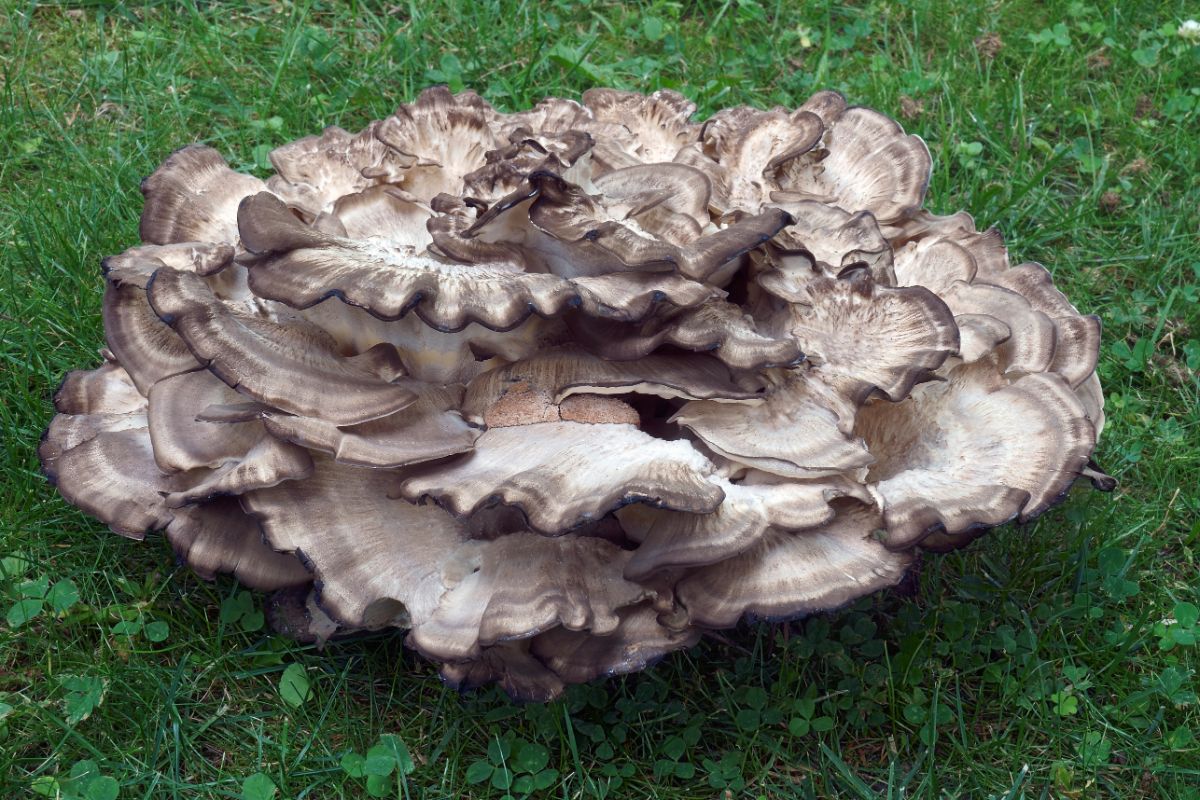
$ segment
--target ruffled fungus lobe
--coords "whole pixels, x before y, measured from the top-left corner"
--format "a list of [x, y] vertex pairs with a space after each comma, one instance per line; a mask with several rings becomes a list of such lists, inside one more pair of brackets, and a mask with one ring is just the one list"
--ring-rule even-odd
[[355, 135], [337, 128], [277, 148], [269, 181], [233, 172], [215, 150], [194, 144], [175, 153], [143, 184], [142, 244], [105, 260], [103, 365], [67, 375], [40, 452], [44, 470], [66, 499], [130, 538], [163, 529], [180, 559], [206, 579], [223, 572], [270, 595], [271, 618], [282, 631], [312, 642], [363, 629], [397, 628], [459, 688], [495, 682], [517, 698], [548, 700], [570, 683], [633, 671], [742, 619], [785, 619], [833, 608], [899, 581], [918, 549], [950, 550], [1009, 520], [1028, 521], [1061, 500], [1078, 477], [1112, 488], [1091, 459], [1103, 421], [1103, 397], [1095, 371], [1100, 321], [1077, 312], [1040, 264], [1011, 265], [999, 233], [979, 230], [965, 213], [940, 218], [922, 209], [931, 163], [925, 144], [885, 116], [823, 91], [794, 110], [724, 109], [702, 123], [682, 95], [590, 89], [580, 102], [549, 98], [525, 113], [501, 114], [476, 95], [437, 88]]

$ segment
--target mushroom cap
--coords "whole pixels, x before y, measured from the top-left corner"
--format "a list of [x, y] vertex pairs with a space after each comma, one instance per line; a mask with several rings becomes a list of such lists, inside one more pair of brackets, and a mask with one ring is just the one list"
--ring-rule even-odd
[[143, 184], [142, 242], [103, 261], [103, 364], [66, 375], [38, 453], [45, 473], [64, 498], [129, 538], [163, 530], [180, 560], [206, 580], [223, 573], [270, 595], [266, 608], [277, 630], [317, 645], [364, 630], [395, 630], [460, 690], [494, 682], [518, 699], [549, 701], [569, 684], [638, 670], [722, 627], [826, 611], [899, 581], [918, 551], [962, 548], [997, 524], [1031, 519], [1060, 501], [1079, 477], [1104, 490], [1116, 484], [1092, 458], [1104, 423], [1104, 395], [1096, 370], [1101, 324], [1069, 302], [1045, 266], [1010, 261], [1003, 237], [962, 212], [940, 217], [922, 208], [932, 166], [927, 146], [884, 115], [821, 91], [795, 109], [726, 108], [698, 121], [695, 104], [677, 93], [589, 89], [579, 101], [551, 97], [530, 109], [502, 114], [478, 95], [435, 86], [357, 133], [335, 127], [274, 149], [269, 180], [234, 172], [214, 149], [194, 144], [173, 153]]

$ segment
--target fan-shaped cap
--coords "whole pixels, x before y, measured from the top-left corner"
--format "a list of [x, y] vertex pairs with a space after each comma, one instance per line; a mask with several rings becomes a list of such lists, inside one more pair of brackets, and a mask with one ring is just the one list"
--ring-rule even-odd
[[[624, 182], [638, 179], [628, 172], [640, 171], [650, 199], [626, 195], [615, 198], [611, 207], [595, 199], [558, 176], [540, 172], [529, 177], [538, 195], [529, 208], [529, 220], [566, 250], [567, 261], [553, 260], [552, 270], [567, 277], [622, 271], [677, 271], [694, 280], [708, 281], [718, 269], [766, 242], [793, 220], [783, 209], [769, 208], [711, 231], [689, 226], [690, 216], [666, 206], [667, 198], [680, 198], [679, 206], [687, 208], [696, 191], [696, 171], [681, 165], [650, 165], [622, 170]], [[643, 223], [657, 229], [649, 236]]]
[[442, 664], [440, 675], [447, 685], [460, 691], [470, 691], [487, 684], [496, 683], [513, 699], [522, 702], [548, 702], [558, 697], [565, 687], [562, 680], [529, 652], [529, 642], [525, 640], [505, 642], [483, 648], [478, 657], [470, 660]]
[[684, 405], [671, 420], [690, 430], [713, 451], [735, 462], [773, 474], [796, 479], [809, 479], [857, 470], [874, 461], [864, 444], [850, 433], [854, 418], [856, 401], [845, 396], [812, 373], [793, 372], [786, 382], [769, 390], [764, 400], [742, 404], [693, 401]]
[[413, 165], [401, 173], [397, 180], [401, 187], [415, 197], [427, 202], [442, 192], [459, 193], [463, 177], [486, 163], [485, 154], [500, 144], [494, 129], [498, 116], [494, 109], [476, 93], [467, 91], [453, 96], [444, 85], [424, 90], [414, 103], [400, 106], [393, 115], [379, 123], [374, 136], [399, 155], [414, 159]]
[[369, 628], [392, 624], [408, 627], [431, 616], [445, 591], [474, 568], [465, 528], [437, 506], [417, 506], [387, 497], [396, 484], [396, 476], [386, 471], [348, 467], [318, 455], [311, 477], [245, 493], [242, 506], [259, 521], [267, 540], [274, 549], [295, 554], [313, 569], [321, 607], [340, 623], [350, 627]]
[[591, 113], [592, 121], [583, 120], [585, 128], [596, 135], [598, 143], [594, 158], [603, 172], [639, 164], [647, 164], [672, 161], [679, 149], [698, 139], [700, 126], [690, 122], [697, 106], [679, 94], [669, 90], [658, 90], [649, 95], [603, 88], [592, 88], [583, 93], [583, 103]]
[[958, 281], [969, 283], [975, 279], [977, 270], [974, 258], [966, 248], [948, 238], [927, 237], [917, 241], [911, 241], [895, 252], [895, 273], [897, 283], [902, 286], [922, 286], [939, 294], [947, 291]]
[[321, 418], [339, 424], [353, 424], [388, 415], [410, 404], [415, 398], [413, 393], [357, 368], [336, 353], [334, 343], [321, 331], [294, 323], [282, 324], [235, 313], [219, 303], [198, 276], [164, 268], [155, 274], [149, 289], [150, 301], [156, 313], [179, 333], [195, 356], [217, 376], [244, 395], [290, 413]]
[[864, 502], [871, 502], [871, 498], [861, 486], [848, 480], [835, 478], [811, 483], [742, 484], [720, 481], [726, 499], [714, 513], [701, 515], [643, 506], [629, 506], [617, 511], [618, 518], [627, 534], [639, 544], [625, 570], [626, 577], [642, 581], [660, 569], [701, 566], [719, 562], [735, 556], [758, 543], [770, 528], [798, 530], [826, 524], [835, 514], [829, 502], [838, 497], [852, 496]]
[[724, 499], [720, 487], [708, 479], [714, 466], [686, 442], [658, 440], [627, 424], [566, 422], [558, 421], [489, 429], [476, 440], [474, 452], [425, 470], [404, 480], [402, 494], [413, 500], [430, 495], [458, 514], [468, 514], [498, 499], [523, 510], [533, 528], [549, 533], [558, 533], [599, 518], [616, 507], [635, 501], [699, 513], [710, 513]]
[[155, 466], [148, 430], [144, 427], [101, 432], [43, 464], [44, 472], [66, 500], [108, 525], [114, 531], [129, 538], [142, 539], [147, 532], [165, 527], [173, 517], [164, 500], [164, 494], [174, 488], [173, 481]]
[[241, 584], [260, 591], [267, 591], [307, 585], [312, 578], [301, 562], [291, 554], [278, 553], [265, 544], [261, 530], [255, 521], [243, 512], [237, 500], [232, 498], [222, 498], [210, 502], [175, 510], [171, 522], [167, 525], [166, 534], [180, 561], [186, 563], [204, 579], [213, 579], [217, 573], [232, 574]]
[[956, 316], [968, 314], [990, 316], [1003, 321], [1009, 328], [1010, 334], [997, 351], [1006, 372], [1017, 374], [1046, 372], [1052, 364], [1056, 346], [1055, 324], [1044, 314], [1035, 310], [1027, 300], [1016, 292], [988, 284], [957, 281], [939, 295]]
[[889, 548], [907, 548], [935, 530], [955, 535], [977, 527], [992, 527], [1016, 518], [1027, 521], [1060, 500], [1086, 464], [1096, 438], [1082, 405], [1059, 375], [1045, 373], [1026, 375], [1010, 383], [1002, 377], [994, 358], [955, 368], [946, 381], [921, 385], [908, 400], [897, 403], [873, 403], [861, 409], [856, 428], [877, 460], [868, 474], [869, 486], [883, 509]]
[[146, 291], [135, 284], [109, 282], [106, 287], [102, 307], [102, 312], [107, 344], [142, 393], [147, 393], [156, 382], [170, 376], [198, 368], [199, 364], [182, 339], [167, 325], [162, 322], [149, 305]]
[[55, 407], [60, 413], [53, 418], [39, 445], [38, 454], [44, 469], [49, 476], [56, 470], [55, 464], [62, 454], [104, 432], [144, 428], [148, 425], [146, 399], [140, 394], [125, 370], [114, 362], [107, 361], [95, 370], [77, 370], [68, 374], [56, 392], [54, 399]]
[[264, 190], [265, 184], [258, 178], [231, 170], [217, 151], [202, 145], [190, 145], [174, 152], [141, 186], [145, 201], [140, 227], [141, 237], [146, 243], [162, 245], [183, 242], [205, 242], [220, 243], [237, 241], [236, 209], [243, 197]]
[[267, 182], [267, 189], [281, 198], [291, 208], [301, 211], [307, 219], [313, 220], [323, 212], [330, 212], [338, 199], [364, 190], [380, 181], [395, 177], [415, 163], [415, 158], [397, 152], [383, 144], [375, 135], [379, 122], [373, 122], [360, 132], [352, 134], [336, 126], [327, 127], [320, 136], [308, 136], [278, 147], [268, 155], [277, 174]]
[[908, 552], [890, 552], [872, 535], [883, 526], [877, 510], [856, 501], [846, 501], [832, 521], [814, 529], [797, 532], [770, 530], [755, 547], [734, 558], [692, 571], [678, 583], [677, 594], [693, 624], [716, 628], [730, 627], [743, 617], [779, 620], [836, 608], [864, 595], [899, 582], [912, 559]]
[[255, 410], [270, 433], [279, 438], [333, 455], [339, 463], [368, 467], [394, 468], [438, 459], [470, 451], [480, 432], [468, 425], [456, 409], [462, 389], [442, 388], [406, 381], [402, 384], [417, 393], [416, 401], [397, 412], [377, 419], [353, 425], [339, 426], [320, 419], [296, 416], [265, 408]]
[[[778, 189], [780, 176], [792, 167], [792, 163], [811, 151], [821, 139], [824, 127], [819, 117], [804, 110], [789, 112], [781, 108], [764, 111], [746, 107], [721, 110], [704, 124], [702, 152], [714, 162], [709, 169], [715, 188], [714, 206], [722, 213], [735, 208], [755, 210], [770, 199], [773, 190]], [[683, 159], [697, 165], [703, 165], [705, 161], [684, 153]]]
[[792, 216], [795, 222], [782, 230], [772, 242], [771, 249], [781, 251], [776, 258], [782, 269], [812, 267], [803, 260], [792, 267], [789, 263], [789, 255], [796, 252], [804, 253], [834, 276], [848, 268], [859, 265], [866, 266], [875, 280], [884, 285], [894, 284], [896, 279], [892, 269], [893, 255], [891, 245], [884, 237], [873, 215], [865, 210], [852, 214], [837, 207], [814, 201], [801, 201], [778, 204]]
[[947, 239], [963, 247], [974, 259], [978, 276], [988, 276], [1005, 271], [1010, 267], [1002, 233], [994, 227], [979, 233], [970, 214], [962, 212], [947, 216], [937, 216], [923, 209], [906, 218], [883, 225], [883, 232], [897, 248], [907, 243], [931, 240]]
[[773, 323], [775, 332], [790, 335], [825, 374], [839, 375], [874, 387], [891, 399], [898, 400], [907, 395], [915, 383], [929, 377], [959, 346], [958, 331], [949, 308], [935, 294], [921, 287], [896, 288], [877, 285], [865, 269], [853, 269], [841, 279], [816, 276], [797, 291], [782, 281], [776, 280], [777, 272], [759, 274], [758, 283], [789, 302]]
[[466, 266], [442, 261], [379, 241], [359, 242], [320, 234], [288, 215], [279, 200], [264, 192], [246, 200], [239, 212], [239, 222], [249, 249], [264, 256], [250, 266], [250, 285], [256, 294], [303, 309], [334, 296], [386, 320], [397, 319], [412, 309], [428, 324], [440, 330], [458, 331], [474, 320], [497, 331], [515, 327], [533, 312], [546, 316], [557, 314], [576, 299], [569, 283], [555, 276], [524, 273], [504, 264]]
[[144, 288], [153, 272], [164, 266], [205, 276], [217, 274], [231, 264], [236, 248], [226, 243], [194, 242], [181, 242], [167, 245], [143, 245], [132, 247], [117, 255], [107, 257], [102, 260], [102, 269], [110, 281], [119, 284], [132, 284]]
[[832, 204], [851, 212], [867, 210], [883, 223], [894, 223], [914, 214], [921, 207], [930, 177], [931, 158], [924, 142], [918, 136], [906, 135], [899, 124], [878, 112], [862, 107], [849, 107], [830, 123], [822, 139], [822, 147], [829, 152], [814, 168], [787, 170], [779, 179], [779, 191], [772, 193], [772, 199], [780, 201], [815, 199]]
[[620, 621], [616, 610], [636, 603], [652, 594], [647, 587], [625, 580], [620, 573], [630, 554], [603, 539], [566, 535], [549, 539], [532, 533], [514, 533], [480, 544], [473, 554], [476, 567], [444, 595], [429, 620], [413, 626], [408, 642], [431, 657], [452, 661], [479, 656], [481, 646], [528, 637], [557, 626], [573, 630], [587, 630], [599, 636], [614, 633]]
[[152, 387], [149, 394], [149, 425], [151, 438], [155, 448], [155, 460], [166, 473], [202, 468], [214, 468], [245, 454], [263, 435], [262, 425], [247, 421], [237, 425], [222, 425], [198, 420], [197, 415], [211, 404], [240, 402], [242, 397], [207, 370], [200, 369], [161, 380]]
[[562, 627], [555, 628], [534, 638], [531, 644], [532, 653], [564, 681], [570, 683], [582, 683], [599, 677], [626, 674], [643, 669], [671, 652], [693, 646], [699, 641], [700, 631], [694, 628], [672, 629], [658, 623], [658, 613], [651, 603], [642, 603], [619, 611], [620, 621], [615, 630], [605, 635], [572, 631]]
[[[433, 213], [430, 208], [391, 186], [374, 186], [357, 193], [345, 195], [336, 200], [330, 213], [337, 223], [336, 235], [356, 239], [379, 237], [398, 247], [423, 250], [432, 240], [425, 225]], [[239, 226], [241, 220], [239, 207]]]
[[761, 332], [754, 319], [732, 302], [712, 301], [702, 306], [680, 312], [668, 319], [659, 335], [658, 343], [666, 343], [694, 351], [711, 351], [715, 357], [733, 369], [762, 369], [768, 367], [793, 365], [805, 358], [799, 344], [791, 336], [775, 337]]
[[54, 397], [54, 406], [59, 413], [71, 415], [98, 414], [123, 414], [146, 410], [146, 399], [138, 390], [131, 377], [124, 367], [112, 360], [107, 360], [94, 370], [76, 370], [68, 373], [56, 391]]

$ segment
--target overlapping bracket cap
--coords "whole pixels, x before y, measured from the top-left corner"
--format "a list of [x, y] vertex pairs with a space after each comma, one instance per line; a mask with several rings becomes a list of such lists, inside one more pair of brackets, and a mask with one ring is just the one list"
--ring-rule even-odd
[[268, 180], [235, 172], [213, 148], [193, 144], [174, 153], [143, 184], [142, 242], [104, 261], [102, 364], [66, 376], [38, 455], [61, 496], [128, 538], [163, 530], [179, 559], [207, 580], [222, 572], [269, 594], [270, 617], [282, 632], [314, 642], [363, 630], [395, 629], [456, 688], [495, 682], [518, 699], [549, 700], [569, 684], [639, 670], [717, 629], [826, 611], [898, 582], [918, 551], [959, 548], [998, 524], [1030, 521], [1061, 500], [1080, 476], [1105, 489], [1114, 483], [1093, 461], [1105, 403], [1096, 370], [1100, 321], [1077, 310], [1038, 263], [1012, 264], [998, 231], [979, 231], [969, 215], [936, 216], [923, 208], [931, 164], [926, 145], [886, 116], [824, 91], [791, 109], [725, 108], [703, 120], [682, 94], [591, 89], [578, 101], [552, 97], [523, 112], [501, 113], [476, 94], [436, 88], [355, 134], [333, 127], [275, 149]]

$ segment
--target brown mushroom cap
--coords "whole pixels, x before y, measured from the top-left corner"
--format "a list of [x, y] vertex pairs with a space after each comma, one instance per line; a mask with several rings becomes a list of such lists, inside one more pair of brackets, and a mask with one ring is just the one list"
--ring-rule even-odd
[[162, 473], [155, 464], [148, 430], [144, 428], [103, 431], [43, 463], [43, 469], [60, 494], [71, 503], [105, 523], [114, 531], [129, 538], [142, 539], [147, 532], [165, 527], [173, 518], [164, 500], [164, 494], [174, 488], [171, 479]]
[[842, 376], [872, 386], [894, 401], [905, 397], [916, 382], [928, 378], [959, 346], [959, 334], [949, 309], [934, 293], [922, 287], [895, 288], [877, 285], [865, 269], [853, 269], [842, 278], [815, 277], [797, 291], [772, 279], [777, 273], [762, 273], [757, 280], [764, 288], [789, 302], [773, 322], [774, 330], [791, 335], [825, 374]]
[[305, 137], [274, 149], [269, 156], [277, 175], [267, 181], [267, 189], [312, 220], [324, 212], [332, 211], [335, 203], [341, 198], [361, 192], [380, 181], [401, 172], [414, 163], [414, 159], [392, 150], [376, 137], [377, 121], [355, 135], [335, 126], [327, 127], [321, 135]]
[[731, 559], [695, 570], [677, 584], [679, 599], [694, 624], [706, 627], [728, 627], [747, 614], [759, 619], [780, 620], [839, 607], [861, 596], [899, 582], [912, 558], [908, 552], [889, 552], [872, 534], [883, 527], [881, 518], [873, 508], [850, 500], [830, 523], [800, 532], [769, 531], [755, 547]]
[[771, 198], [778, 201], [819, 199], [851, 212], [870, 211], [881, 223], [893, 223], [911, 216], [920, 208], [930, 179], [931, 159], [927, 146], [918, 136], [906, 135], [899, 124], [878, 112], [862, 107], [850, 107], [827, 123], [821, 146], [828, 153], [814, 168], [788, 170], [780, 178], [778, 191], [772, 193]]
[[829, 502], [838, 497], [852, 496], [869, 503], [871, 498], [862, 487], [852, 481], [832, 479], [824, 482], [763, 484], [737, 484], [720, 482], [726, 498], [717, 511], [710, 514], [693, 514], [643, 506], [628, 506], [619, 510], [617, 515], [625, 532], [639, 544], [624, 571], [629, 578], [640, 580], [663, 568], [701, 566], [726, 560], [754, 546], [770, 529], [799, 530], [825, 524], [835, 515]]
[[[946, 381], [921, 385], [905, 402], [868, 404], [860, 413], [856, 429], [877, 459], [868, 475], [869, 487], [883, 509], [889, 548], [906, 548], [934, 530], [953, 535], [977, 527], [991, 527], [1016, 518], [1026, 520], [1038, 515], [1060, 499], [1084, 467], [1095, 442], [1094, 430], [1080, 402], [1060, 377], [1050, 373], [1026, 375], [1009, 384], [1002, 376], [994, 359], [956, 367]], [[1019, 438], [1011, 434], [1015, 428], [1023, 432]]]
[[167, 536], [181, 561], [186, 563], [200, 576], [210, 580], [218, 573], [233, 574], [240, 583], [256, 590], [267, 591], [307, 585], [312, 578], [301, 562], [292, 555], [274, 551], [265, 544], [261, 530], [255, 521], [243, 512], [237, 500], [232, 498], [221, 498], [207, 503], [176, 510], [166, 529]]
[[585, 128], [597, 136], [601, 143], [596, 154], [597, 163], [605, 172], [639, 164], [670, 162], [681, 148], [698, 138], [700, 127], [690, 121], [696, 109], [695, 105], [678, 93], [668, 90], [659, 90], [649, 95], [608, 89], [589, 89], [583, 93], [583, 103], [591, 113], [591, 121], [584, 120]]
[[484, 165], [486, 153], [500, 144], [493, 129], [498, 115], [489, 104], [473, 92], [464, 92], [454, 96], [444, 87], [435, 87], [422, 92], [415, 103], [401, 107], [391, 116], [379, 123], [374, 135], [391, 150], [412, 160], [412, 164], [398, 176], [401, 188], [420, 200], [428, 201], [444, 192], [458, 193], [465, 175]]
[[355, 424], [388, 415], [414, 402], [413, 393], [357, 368], [336, 353], [334, 342], [320, 330], [295, 323], [283, 324], [239, 314], [220, 304], [198, 276], [165, 268], [156, 273], [148, 290], [153, 310], [179, 334], [197, 359], [226, 383], [248, 397], [291, 413], [321, 418], [340, 424]]
[[140, 227], [141, 238], [147, 243], [161, 245], [184, 242], [226, 243], [237, 241], [236, 208], [243, 197], [264, 190], [265, 184], [259, 179], [231, 170], [217, 151], [203, 145], [192, 145], [176, 151], [150, 176], [144, 180], [141, 187], [145, 202]]
[[557, 534], [597, 518], [624, 504], [639, 502], [707, 514], [719, 505], [724, 495], [719, 486], [707, 479], [714, 469], [710, 462], [685, 442], [657, 440], [628, 424], [564, 422], [560, 421], [489, 429], [477, 439], [472, 453], [425, 469], [405, 480], [400, 491], [410, 500], [430, 495], [458, 514], [469, 514], [495, 499], [520, 508], [536, 530]]
[[737, 463], [773, 474], [796, 479], [808, 479], [855, 471], [872, 463], [873, 457], [863, 443], [851, 434], [856, 402], [812, 373], [793, 372], [785, 382], [769, 390], [763, 400], [744, 404], [722, 403], [704, 400], [688, 402], [671, 420], [690, 430], [713, 451]]

